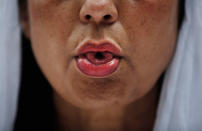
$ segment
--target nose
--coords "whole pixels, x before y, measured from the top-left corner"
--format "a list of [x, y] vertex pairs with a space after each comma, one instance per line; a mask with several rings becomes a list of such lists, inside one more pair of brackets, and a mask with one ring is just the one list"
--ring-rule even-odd
[[94, 23], [98, 24], [102, 23], [107, 24], [111, 24], [117, 21], [118, 17], [118, 12], [116, 7], [112, 0], [86, 0], [82, 6], [80, 12], [80, 20], [85, 23]]

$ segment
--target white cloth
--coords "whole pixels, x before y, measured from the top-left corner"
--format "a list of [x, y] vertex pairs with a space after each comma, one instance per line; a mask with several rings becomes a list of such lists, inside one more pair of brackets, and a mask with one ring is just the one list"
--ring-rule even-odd
[[[166, 73], [162, 91], [154, 131], [197, 131], [202, 130], [202, 0], [186, 0], [186, 17], [183, 23], [183, 26], [180, 32], [179, 38], [175, 55], [170, 66]], [[20, 51], [19, 47], [20, 39], [20, 31], [18, 21], [17, 3], [16, 0], [0, 0], [0, 131], [11, 131], [15, 117], [16, 111], [16, 107], [18, 92], [19, 81], [20, 59]]]
[[160, 103], [155, 127], [154, 131], [202, 131], [202, 0], [186, 0], [186, 14], [183, 26], [181, 30], [177, 47], [177, 51], [167, 72], [164, 80], [163, 87], [161, 94]]
[[18, 19], [17, 8], [16, 0], [0, 0], [0, 131], [10, 131], [12, 130], [12, 126], [15, 118], [17, 102], [18, 90], [19, 86], [20, 58], [20, 28], [18, 23]]

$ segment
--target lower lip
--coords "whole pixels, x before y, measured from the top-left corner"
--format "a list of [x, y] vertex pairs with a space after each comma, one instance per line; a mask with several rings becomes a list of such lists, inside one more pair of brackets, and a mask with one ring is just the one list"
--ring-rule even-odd
[[83, 73], [88, 76], [97, 77], [104, 77], [108, 76], [117, 70], [118, 66], [119, 66], [120, 60], [119, 58], [114, 58], [110, 61], [104, 64], [96, 65], [91, 63], [88, 59], [84, 58], [76, 58], [76, 61], [78, 69]]

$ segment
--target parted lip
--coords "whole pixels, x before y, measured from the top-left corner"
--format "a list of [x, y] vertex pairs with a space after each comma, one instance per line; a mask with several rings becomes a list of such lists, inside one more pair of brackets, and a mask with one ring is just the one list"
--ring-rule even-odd
[[83, 43], [82, 44], [77, 50], [76, 52], [76, 56], [82, 55], [89, 52], [108, 52], [114, 55], [114, 56], [121, 57], [122, 57], [120, 48], [116, 46], [117, 45], [112, 42], [108, 40], [96, 41], [89, 40], [87, 41], [86, 41]]

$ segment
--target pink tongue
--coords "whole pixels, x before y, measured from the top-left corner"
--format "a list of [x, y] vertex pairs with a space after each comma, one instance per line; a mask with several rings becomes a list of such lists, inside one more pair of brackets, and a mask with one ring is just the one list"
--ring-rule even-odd
[[112, 60], [113, 59], [113, 55], [111, 53], [107, 52], [100, 52], [98, 53], [94, 52], [90, 52], [86, 54], [87, 59], [93, 64], [98, 65], [105, 64]]

